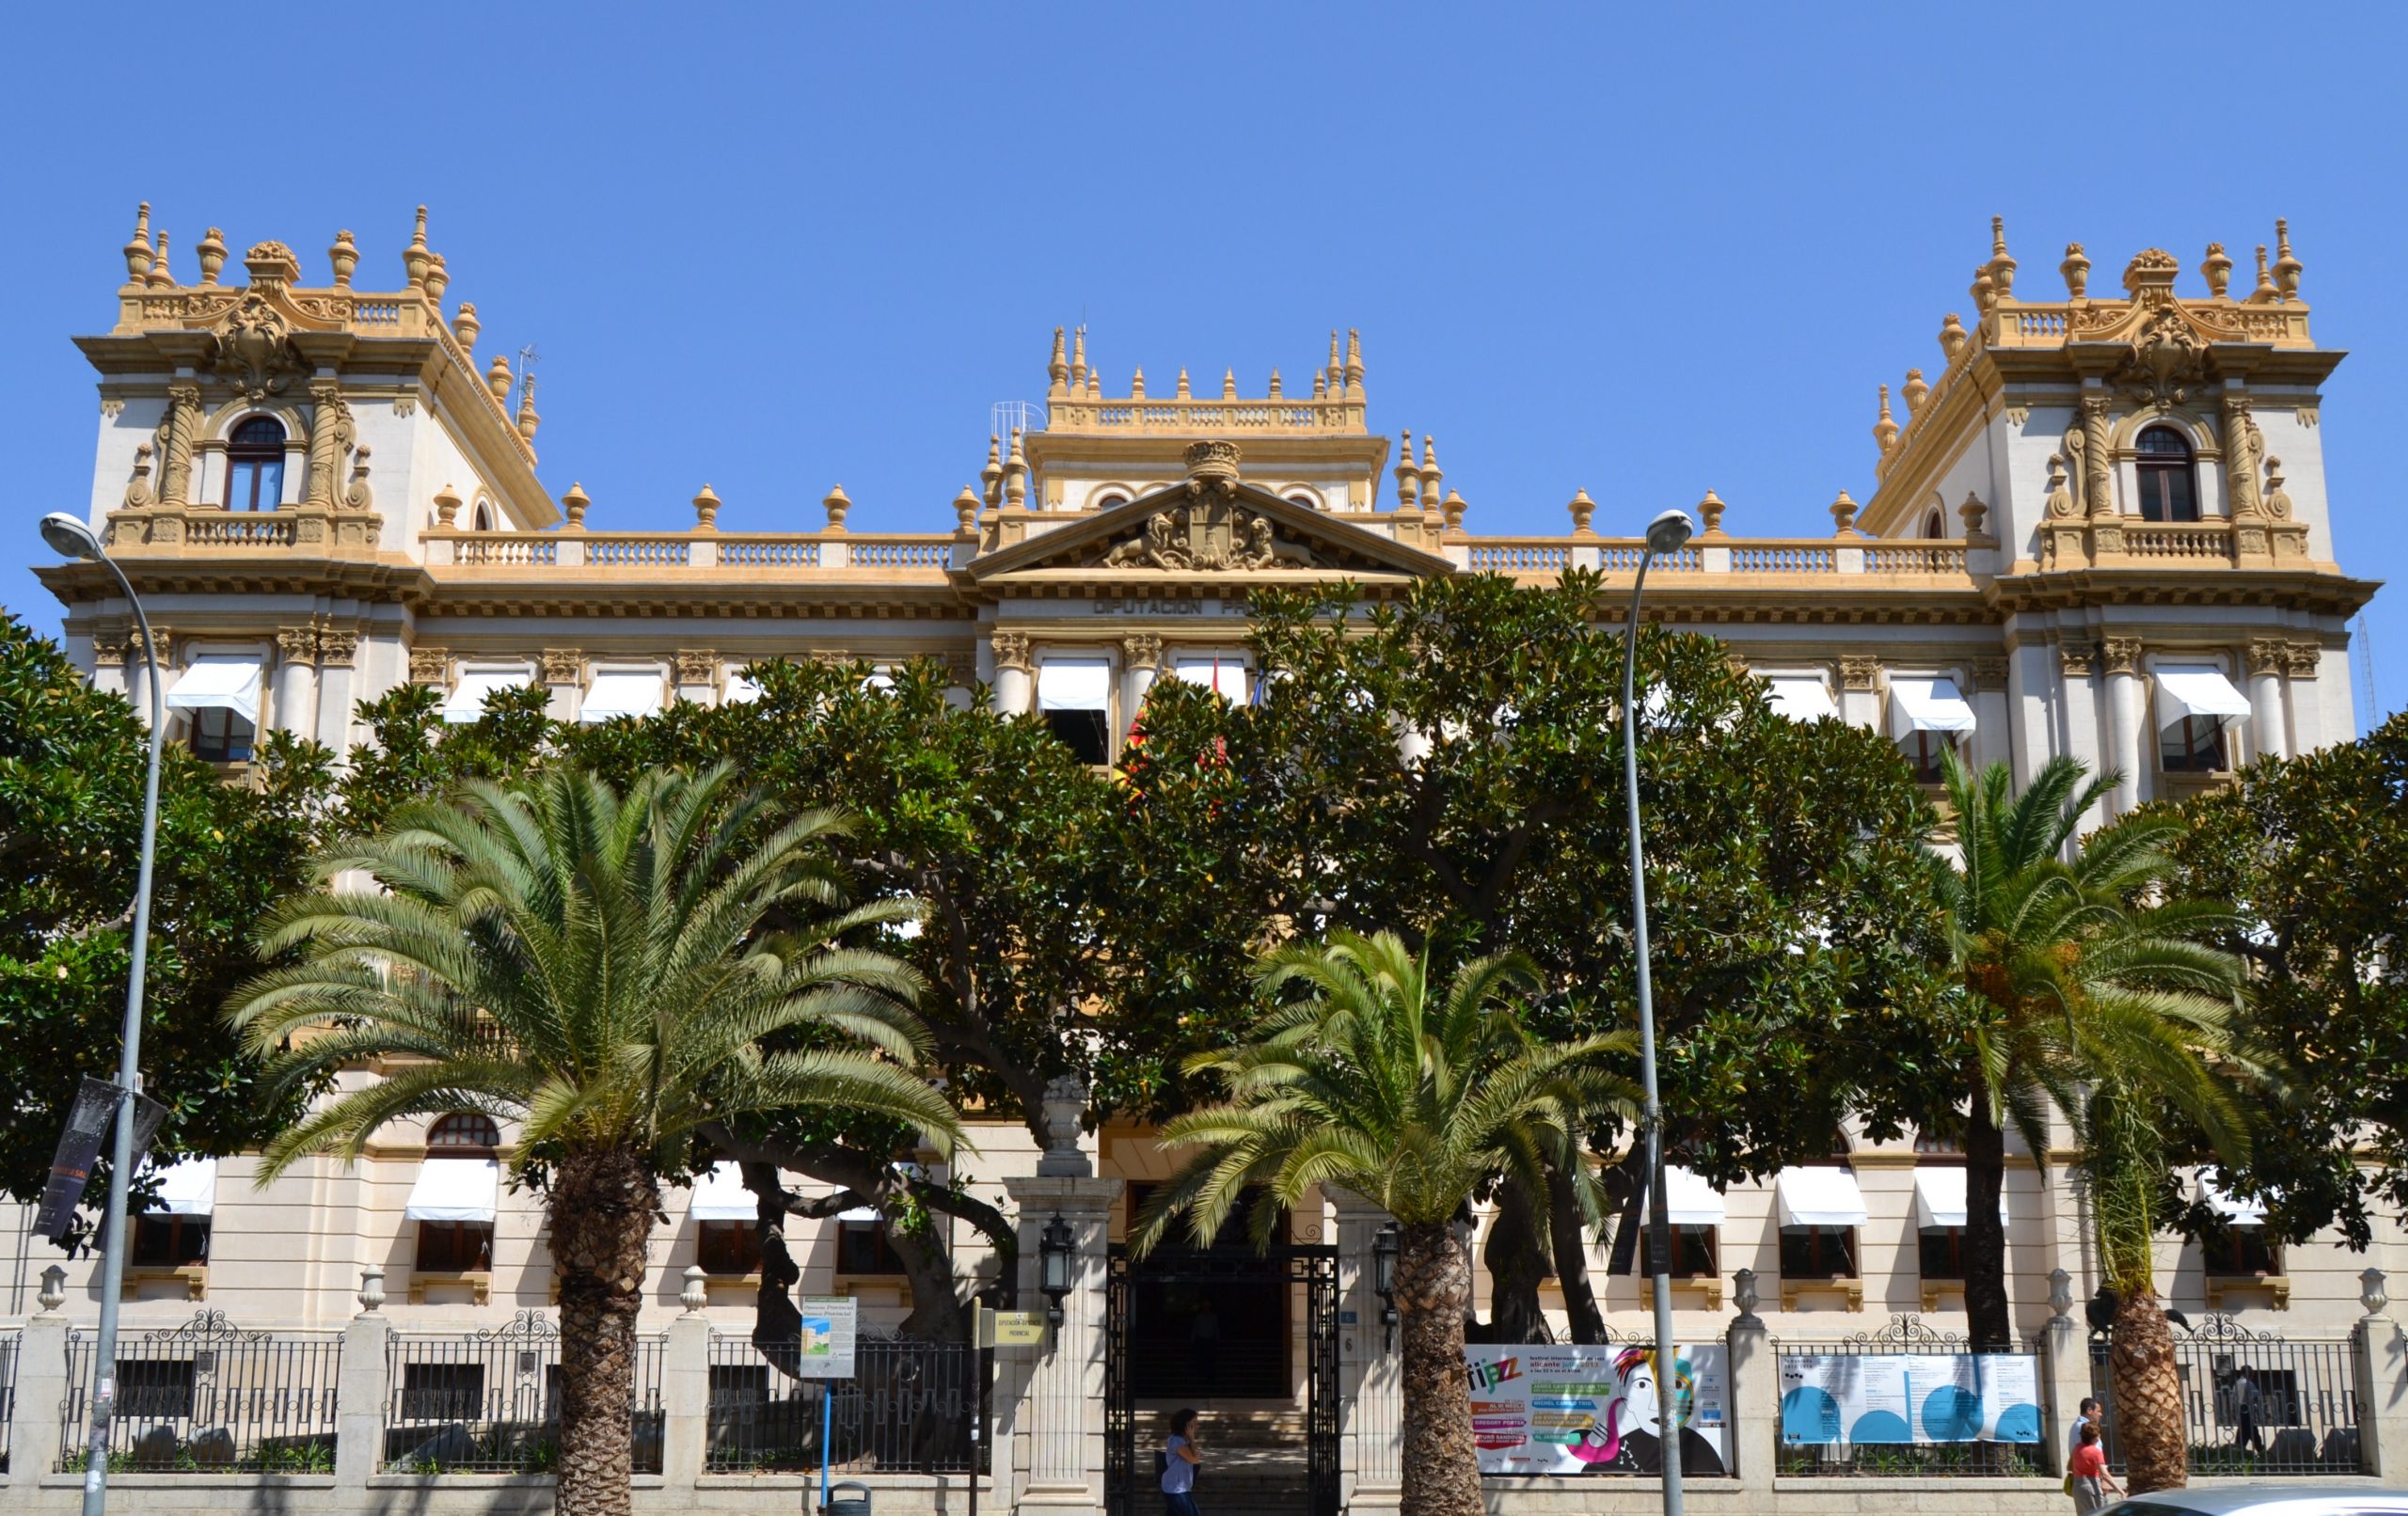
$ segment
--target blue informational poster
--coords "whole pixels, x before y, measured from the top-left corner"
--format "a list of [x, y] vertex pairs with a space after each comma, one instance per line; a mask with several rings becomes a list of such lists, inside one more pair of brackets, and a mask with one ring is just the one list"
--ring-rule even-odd
[[1790, 1445], [1995, 1442], [2038, 1443], [2041, 1430], [2036, 1357], [2026, 1354], [1785, 1354], [1779, 1359], [1782, 1442]]

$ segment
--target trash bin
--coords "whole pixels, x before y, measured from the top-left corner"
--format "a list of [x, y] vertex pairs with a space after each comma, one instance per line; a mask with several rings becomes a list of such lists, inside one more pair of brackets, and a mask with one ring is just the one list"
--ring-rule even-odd
[[832, 1486], [821, 1508], [820, 1516], [871, 1516], [871, 1491], [866, 1485], [853, 1481], [840, 1481]]

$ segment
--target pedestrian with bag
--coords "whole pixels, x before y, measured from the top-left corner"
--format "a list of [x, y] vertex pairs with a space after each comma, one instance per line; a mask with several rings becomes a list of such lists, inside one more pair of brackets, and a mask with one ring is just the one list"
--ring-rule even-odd
[[2120, 1499], [2124, 1492], [2109, 1474], [2098, 1425], [2084, 1421], [2079, 1431], [2080, 1442], [2071, 1458], [2066, 1486], [2071, 1496], [2076, 1516], [2087, 1516], [2103, 1508], [2110, 1493]]
[[1193, 1494], [1195, 1477], [1201, 1461], [1196, 1439], [1196, 1411], [1182, 1408], [1171, 1416], [1170, 1433], [1162, 1455], [1161, 1489], [1164, 1494], [1165, 1516], [1201, 1516]]

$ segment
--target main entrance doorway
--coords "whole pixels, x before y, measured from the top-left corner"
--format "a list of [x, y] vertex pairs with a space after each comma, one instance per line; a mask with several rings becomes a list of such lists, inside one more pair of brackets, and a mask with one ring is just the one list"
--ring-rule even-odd
[[1109, 1516], [1142, 1516], [1157, 1485], [1158, 1417], [1140, 1413], [1139, 1400], [1168, 1401], [1209, 1409], [1214, 1400], [1288, 1399], [1297, 1388], [1292, 1310], [1304, 1311], [1303, 1354], [1306, 1516], [1336, 1516], [1339, 1504], [1339, 1381], [1337, 1248], [1290, 1243], [1259, 1252], [1245, 1246], [1188, 1251], [1164, 1248], [1140, 1262], [1117, 1244], [1109, 1252], [1106, 1323], [1106, 1494]]

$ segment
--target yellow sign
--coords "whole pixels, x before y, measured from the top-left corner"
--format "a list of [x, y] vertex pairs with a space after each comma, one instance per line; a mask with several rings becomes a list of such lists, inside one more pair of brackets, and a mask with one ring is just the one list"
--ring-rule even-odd
[[996, 1347], [1040, 1346], [1044, 1341], [1045, 1319], [1042, 1313], [1011, 1311], [998, 1312], [981, 1308], [978, 1319], [978, 1347]]

